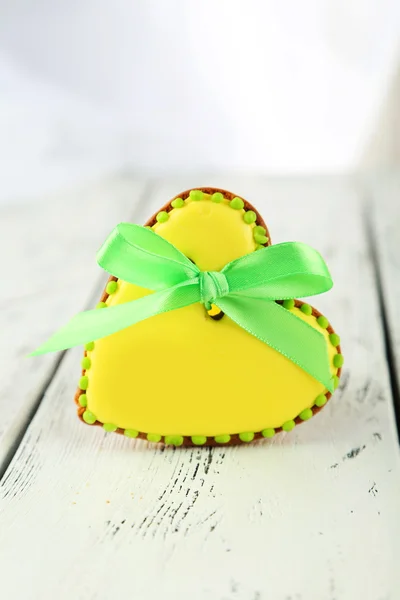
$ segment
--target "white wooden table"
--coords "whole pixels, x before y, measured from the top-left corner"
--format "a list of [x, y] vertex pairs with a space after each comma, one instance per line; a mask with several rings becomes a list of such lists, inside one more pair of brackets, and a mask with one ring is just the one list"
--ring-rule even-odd
[[[243, 178], [219, 175], [146, 182], [126, 176], [104, 181], [96, 186], [37, 204], [4, 209], [0, 214], [1, 297], [0, 424], [0, 598], [6, 600], [106, 600], [120, 597], [132, 599], [277, 600], [395, 600], [400, 598], [397, 559], [400, 552], [400, 468], [394, 404], [399, 414], [400, 318], [400, 175], [392, 174], [371, 180], [335, 178], [272, 180], [261, 177]], [[319, 249], [328, 262], [336, 284], [331, 292], [313, 301], [330, 318], [341, 337], [346, 363], [340, 388], [325, 410], [290, 434], [279, 434], [275, 440], [247, 446], [209, 449], [164, 449], [85, 426], [77, 419], [73, 397], [78, 376], [81, 349], [29, 360], [25, 355], [76, 312], [95, 303], [105, 278], [95, 263], [95, 251], [115, 224], [123, 219], [140, 223], [177, 192], [201, 185], [212, 185], [229, 189], [253, 202], [263, 214], [275, 242], [299, 239]]]

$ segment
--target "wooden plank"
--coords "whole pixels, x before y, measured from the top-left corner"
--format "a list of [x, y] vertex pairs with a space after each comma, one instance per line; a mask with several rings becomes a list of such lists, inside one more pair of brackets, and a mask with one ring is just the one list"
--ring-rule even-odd
[[370, 222], [373, 244], [377, 256], [383, 296], [383, 309], [387, 316], [390, 340], [387, 342], [392, 345], [393, 357], [393, 366], [398, 382], [400, 381], [400, 333], [399, 310], [400, 286], [400, 257], [399, 253], [400, 231], [400, 172], [397, 172], [374, 178], [366, 185], [365, 194], [369, 201], [367, 216]]
[[2, 279], [0, 301], [0, 326], [2, 342], [0, 352], [0, 472], [41, 396], [43, 387], [57, 365], [61, 355], [44, 356], [34, 360], [26, 357], [39, 341], [44, 340], [59, 326], [91, 301], [96, 283], [98, 289], [105, 276], [96, 265], [94, 258], [97, 249], [115, 223], [133, 215], [144, 188], [144, 183], [123, 176], [109, 179], [97, 185], [63, 194], [38, 203], [11, 205], [2, 209], [0, 216], [0, 254], [2, 258]]
[[[6, 598], [104, 600], [117, 597], [218, 599], [275, 600], [385, 600], [396, 598], [394, 557], [399, 551], [399, 463], [374, 276], [367, 247], [359, 196], [345, 180], [288, 181], [237, 180], [222, 176], [208, 179], [206, 184], [220, 184], [253, 201], [263, 213], [275, 241], [298, 239], [318, 247], [328, 261], [337, 284], [332, 292], [313, 302], [330, 317], [342, 338], [346, 364], [341, 387], [325, 411], [290, 434], [250, 446], [208, 449], [160, 449], [82, 425], [76, 418], [72, 401], [79, 369], [80, 349], [68, 352], [1, 483], [0, 556], [2, 588]], [[157, 207], [188, 183], [178, 179], [159, 186], [151, 200]]]

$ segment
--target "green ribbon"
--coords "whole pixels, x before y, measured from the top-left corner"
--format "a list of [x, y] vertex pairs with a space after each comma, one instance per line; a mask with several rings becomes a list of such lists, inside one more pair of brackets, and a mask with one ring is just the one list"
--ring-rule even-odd
[[141, 298], [102, 310], [88, 310], [77, 315], [31, 355], [37, 355], [69, 348], [108, 336], [150, 317], [199, 302], [209, 308], [212, 302], [239, 326], [292, 361], [332, 392], [334, 388], [325, 339], [321, 333], [274, 301], [316, 295], [329, 290], [333, 284], [327, 266], [318, 252], [305, 244], [296, 242], [285, 243], [269, 246], [230, 262], [220, 271], [202, 271], [173, 245], [149, 229], [128, 223], [122, 223], [115, 228], [97, 254], [98, 264], [116, 277], [155, 292]]

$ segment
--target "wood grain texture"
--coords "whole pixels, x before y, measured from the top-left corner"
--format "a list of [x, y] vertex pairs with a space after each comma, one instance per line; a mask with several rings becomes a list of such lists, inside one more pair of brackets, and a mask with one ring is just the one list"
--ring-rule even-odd
[[[236, 179], [222, 176], [193, 181], [194, 185], [217, 185], [243, 195], [258, 207], [270, 229], [273, 241], [300, 240], [317, 247], [328, 261], [336, 284], [330, 293], [312, 302], [326, 314], [342, 337], [342, 346], [346, 361], [341, 386], [324, 411], [289, 434], [281, 434], [272, 440], [241, 447], [202, 449], [163, 449], [85, 426], [76, 417], [72, 400], [79, 371], [80, 349], [69, 350], [47, 392], [1, 484], [0, 545], [0, 574], [5, 598], [106, 600], [115, 598], [237, 600], [394, 600], [397, 594], [394, 556], [400, 551], [398, 509], [400, 499], [398, 454], [378, 303], [357, 188], [344, 180], [276, 181], [257, 179]], [[160, 184], [150, 199], [154, 209], [191, 183], [183, 179]], [[262, 374], [255, 374], [248, 393], [259, 390]]]
[[144, 183], [136, 182], [128, 177], [115, 177], [94, 186], [68, 193], [34, 204], [10, 206], [1, 210], [0, 217], [0, 255], [2, 259], [2, 278], [0, 286], [0, 327], [1, 333], [0, 356], [0, 471], [42, 393], [43, 386], [52, 374], [60, 358], [59, 354], [44, 356], [33, 359], [27, 358], [28, 353], [77, 312], [93, 301], [94, 285], [100, 286], [105, 276], [94, 260], [97, 249], [116, 222], [131, 217], [144, 189]]
[[375, 241], [376, 257], [380, 274], [384, 305], [387, 315], [390, 337], [393, 348], [394, 364], [398, 380], [400, 382], [400, 312], [399, 308], [400, 290], [400, 254], [399, 250], [400, 242], [400, 173], [394, 173], [384, 177], [374, 178], [364, 184], [365, 194], [368, 204], [367, 218], [370, 222], [371, 230]]

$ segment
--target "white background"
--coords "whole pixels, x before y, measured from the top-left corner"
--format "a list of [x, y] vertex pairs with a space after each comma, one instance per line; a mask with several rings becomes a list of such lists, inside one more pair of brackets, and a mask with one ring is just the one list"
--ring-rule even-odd
[[400, 33], [400, 3], [396, 0], [160, 0], [34, 0], [0, 1], [0, 201], [32, 197], [124, 167], [149, 174], [223, 170], [272, 173], [312, 173], [390, 167], [398, 161], [400, 132], [398, 112], [399, 101], [397, 77]]

